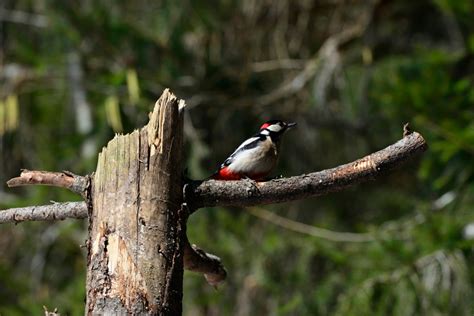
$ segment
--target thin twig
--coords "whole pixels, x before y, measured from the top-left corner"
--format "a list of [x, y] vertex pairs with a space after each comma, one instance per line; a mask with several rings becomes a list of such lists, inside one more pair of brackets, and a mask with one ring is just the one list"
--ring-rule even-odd
[[365, 233], [336, 232], [334, 231], [305, 224], [300, 222], [294, 221], [271, 212], [262, 208], [253, 207], [245, 209], [251, 214], [263, 220], [267, 221], [276, 225], [292, 231], [335, 242], [370, 242], [376, 240], [371, 234]]
[[49, 23], [48, 18], [44, 15], [16, 10], [8, 10], [1, 8], [0, 11], [0, 21], [15, 23], [24, 24], [40, 28], [48, 27]]
[[278, 88], [267, 94], [262, 96], [255, 101], [255, 103], [264, 106], [275, 102], [283, 98], [288, 97], [299, 91], [315, 76], [324, 60], [333, 54], [342, 46], [353, 40], [355, 38], [363, 34], [370, 19], [365, 18], [363, 22], [327, 38], [318, 51], [304, 66], [302, 70], [299, 73], [289, 80], [282, 83]]
[[58, 309], [56, 307], [52, 312], [48, 311], [48, 310], [46, 306], [43, 306], [44, 312], [44, 316], [60, 316], [60, 313], [58, 313]]
[[300, 69], [304, 67], [304, 61], [300, 59], [277, 59], [275, 60], [262, 61], [253, 63], [251, 67], [254, 72], [265, 72], [285, 69], [283, 70], [292, 69]]

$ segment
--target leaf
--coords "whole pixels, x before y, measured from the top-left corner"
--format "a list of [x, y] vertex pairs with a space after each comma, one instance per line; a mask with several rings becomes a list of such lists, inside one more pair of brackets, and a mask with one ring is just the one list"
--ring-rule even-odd
[[106, 114], [107, 121], [114, 131], [115, 132], [122, 132], [123, 130], [122, 119], [121, 121], [119, 102], [117, 96], [113, 95], [107, 97], [104, 103]]
[[6, 100], [5, 105], [5, 119], [6, 131], [12, 131], [16, 129], [18, 127], [19, 123], [19, 106], [18, 99], [17, 95], [9, 95]]
[[140, 98], [140, 90], [138, 78], [137, 73], [135, 69], [127, 69], [126, 77], [127, 83], [127, 87], [130, 101], [133, 105], [137, 104]]
[[0, 137], [1, 135], [2, 137], [6, 130], [5, 117], [5, 104], [4, 102], [0, 100]]

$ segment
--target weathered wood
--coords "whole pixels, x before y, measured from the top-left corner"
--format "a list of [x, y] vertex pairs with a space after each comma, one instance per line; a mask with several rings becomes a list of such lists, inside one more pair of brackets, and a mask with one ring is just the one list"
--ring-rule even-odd
[[383, 149], [355, 161], [334, 168], [308, 174], [262, 182], [256, 182], [251, 180], [231, 181], [218, 181], [214, 180], [190, 182], [185, 188], [185, 200], [192, 211], [202, 207], [223, 206], [251, 206], [265, 204], [278, 203], [322, 195], [343, 190], [349, 186], [365, 181], [374, 179], [385, 172], [403, 163], [426, 150], [427, 145], [420, 133], [415, 132], [407, 134], [399, 141]]
[[30, 185], [43, 185], [61, 187], [66, 188], [73, 192], [84, 196], [85, 193], [89, 186], [89, 177], [76, 175], [68, 171], [58, 172], [40, 171], [23, 169], [19, 177], [13, 178], [6, 182], [9, 187], [14, 187]]
[[182, 249], [184, 240], [185, 214], [181, 209], [182, 199], [181, 167], [182, 155], [182, 111], [179, 109], [185, 105], [166, 89], [155, 105], [147, 126], [140, 130], [127, 135], [116, 136], [99, 155], [97, 170], [92, 180], [90, 226], [88, 250], [87, 289], [86, 314], [91, 315], [177, 315], [181, 314], [183, 262]]
[[85, 202], [64, 202], [62, 203], [55, 203], [48, 205], [13, 208], [0, 211], [0, 223], [18, 223], [26, 221], [50, 221], [63, 220], [69, 218], [82, 219], [87, 217], [87, 206]]
[[212, 254], [206, 252], [201, 249], [195, 244], [191, 245], [187, 239], [187, 237], [186, 237], [183, 248], [184, 260], [184, 267], [188, 270], [200, 273], [203, 273], [206, 280], [211, 286], [216, 286], [223, 282], [227, 278], [227, 273], [222, 263], [220, 258]]
[[[384, 149], [353, 162], [330, 169], [300, 176], [263, 182], [245, 181], [192, 181], [184, 186], [185, 196], [182, 197], [180, 166], [182, 137], [181, 126], [182, 115], [176, 110], [177, 102], [167, 91], [160, 99], [147, 127], [129, 135], [116, 137], [101, 154], [93, 185], [92, 203], [61, 203], [45, 206], [21, 208], [0, 211], [0, 223], [34, 220], [51, 220], [67, 218], [89, 218], [90, 223], [88, 269], [88, 299], [86, 312], [90, 314], [179, 314], [181, 309], [181, 294], [182, 262], [187, 269], [202, 273], [210, 285], [217, 285], [225, 279], [226, 272], [219, 258], [189, 244], [185, 235], [185, 217], [199, 207], [223, 205], [243, 206], [281, 202], [321, 195], [341, 190], [351, 185], [375, 178], [387, 170], [395, 167], [424, 151], [428, 146], [421, 135], [404, 127], [404, 138]], [[37, 184], [43, 184], [64, 187], [81, 194], [90, 202], [89, 177], [79, 177], [68, 172], [56, 173], [37, 171], [24, 171], [22, 175], [9, 181], [10, 186]], [[179, 207], [184, 200], [183, 210]]]
[[[63, 220], [69, 218], [80, 219], [84, 219], [88, 217], [88, 211], [86, 202], [63, 202], [40, 206], [34, 206], [18, 208], [13, 208], [5, 210], [0, 210], [0, 224], [5, 223], [19, 223], [27, 221], [52, 221]], [[184, 268], [188, 270], [203, 274], [210, 285], [217, 286], [225, 280], [227, 273], [219, 257], [208, 253], [204, 251], [195, 245], [191, 245], [185, 236], [183, 247], [183, 258]]]

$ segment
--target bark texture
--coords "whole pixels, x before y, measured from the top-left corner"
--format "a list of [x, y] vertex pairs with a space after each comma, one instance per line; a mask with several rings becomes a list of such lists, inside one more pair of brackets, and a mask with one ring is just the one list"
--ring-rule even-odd
[[[20, 208], [13, 208], [5, 210], [0, 210], [0, 224], [5, 223], [20, 223], [26, 221], [52, 221], [63, 220], [68, 218], [79, 219], [84, 219], [88, 217], [88, 211], [86, 202], [65, 202], [61, 203], [56, 203], [49, 205], [24, 207]], [[183, 254], [183, 258], [184, 268], [191, 271], [204, 274], [207, 281], [210, 285], [217, 286], [225, 280], [227, 273], [219, 257], [204, 251], [195, 245], [191, 245], [184, 235]]]
[[[68, 172], [23, 171], [19, 177], [11, 179], [7, 184], [12, 187], [27, 185], [48, 185], [66, 188], [83, 196], [87, 202], [71, 202], [12, 209], [0, 211], [0, 223], [17, 222], [36, 220], [58, 220], [68, 218], [89, 218], [87, 294], [86, 314], [131, 314], [135, 315], [180, 314], [182, 295], [182, 267], [192, 271], [203, 273], [209, 284], [216, 286], [226, 278], [226, 271], [219, 258], [189, 243], [185, 234], [187, 216], [198, 208], [223, 205], [244, 206], [284, 202], [338, 191], [355, 184], [375, 178], [386, 171], [400, 165], [425, 150], [428, 146], [422, 136], [412, 131], [405, 124], [403, 138], [386, 148], [355, 161], [338, 167], [295, 177], [259, 182], [250, 180], [232, 181], [192, 181], [185, 184], [181, 182], [182, 116], [183, 101], [178, 101], [167, 89], [156, 104], [147, 126], [128, 135], [116, 136], [100, 154], [96, 174], [92, 176], [78, 176]], [[300, 225], [281, 221], [267, 212], [266, 218], [297, 230], [306, 229]], [[336, 237], [325, 234], [326, 238], [340, 239], [341, 235]]]
[[349, 186], [374, 178], [384, 172], [397, 166], [425, 150], [428, 146], [422, 136], [416, 132], [408, 133], [399, 141], [379, 151], [352, 162], [334, 168], [308, 174], [262, 182], [256, 182], [252, 180], [232, 181], [218, 181], [214, 180], [190, 182], [185, 188], [185, 198], [191, 210], [195, 210], [201, 207], [224, 206], [251, 206], [265, 204], [285, 202], [325, 194], [342, 190]]
[[69, 218], [82, 219], [87, 217], [87, 206], [85, 202], [64, 202], [62, 203], [56, 203], [49, 205], [14, 208], [0, 211], [0, 223], [18, 223], [26, 221], [50, 221], [63, 220]]
[[92, 181], [88, 253], [87, 290], [86, 315], [181, 315], [182, 288], [184, 231], [186, 215], [182, 207], [181, 163], [182, 159], [182, 109], [185, 103], [166, 90], [155, 105], [148, 124], [142, 129], [127, 135], [116, 136], [99, 155], [97, 169]]
[[82, 176], [76, 175], [68, 171], [58, 172], [40, 171], [23, 169], [19, 177], [13, 178], [6, 182], [9, 187], [14, 187], [30, 185], [43, 185], [61, 187], [68, 189], [75, 193], [85, 196], [87, 190], [89, 186], [90, 176]]
[[191, 245], [186, 237], [185, 243], [183, 248], [184, 250], [184, 266], [187, 270], [196, 272], [203, 273], [206, 280], [210, 285], [215, 286], [219, 285], [226, 279], [227, 273], [222, 263], [220, 258], [212, 254], [206, 252], [201, 249], [195, 244]]

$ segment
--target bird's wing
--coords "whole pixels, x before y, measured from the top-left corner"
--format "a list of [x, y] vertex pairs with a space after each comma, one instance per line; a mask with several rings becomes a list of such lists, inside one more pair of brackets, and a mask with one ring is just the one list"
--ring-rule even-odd
[[238, 154], [244, 150], [248, 150], [254, 148], [258, 146], [259, 142], [265, 140], [265, 136], [261, 135], [257, 136], [255, 136], [250, 138], [245, 141], [227, 158], [222, 164], [220, 168], [223, 168], [230, 165], [234, 159]]

